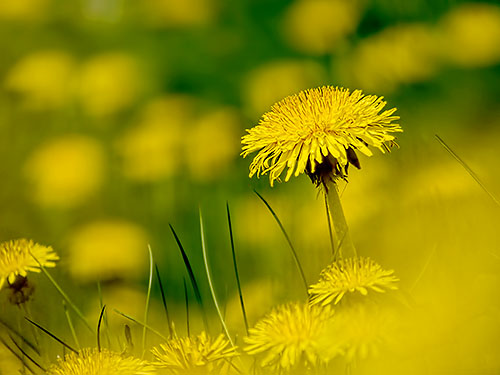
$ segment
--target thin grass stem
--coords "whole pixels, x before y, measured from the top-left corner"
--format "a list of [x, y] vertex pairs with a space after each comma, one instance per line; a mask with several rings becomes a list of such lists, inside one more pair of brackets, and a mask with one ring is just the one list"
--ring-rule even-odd
[[27, 317], [25, 317], [26, 320], [41, 330], [55, 340], [61, 344], [65, 347], [72, 351], [76, 353], [78, 353], [78, 351], [77, 350], [73, 348], [62, 340], [49, 331], [48, 330], [37, 323], [31, 320]]
[[185, 302], [186, 318], [186, 322], [187, 336], [190, 337], [190, 318], [189, 303], [189, 299], [186, 281], [184, 277], [183, 279], [183, 283]]
[[35, 373], [25, 361], [23, 357], [20, 355], [3, 340], [4, 339], [0, 337], [0, 341], [16, 358], [23, 364], [23, 368], [25, 368], [29, 370], [32, 374], [36, 374]]
[[68, 310], [67, 305], [65, 300], [63, 300], [62, 303], [63, 303], [63, 307], [67, 321], [76, 346], [78, 346], [77, 347], [79, 351], [81, 347], [77, 336], [76, 333], [75, 328]]
[[235, 347], [232, 339], [229, 333], [228, 329], [221, 312], [217, 299], [210, 272], [208, 263], [206, 247], [204, 229], [203, 220], [202, 216], [201, 207], [199, 211], [199, 215], [201, 238], [202, 250], [204, 263], [210, 290], [215, 307], [225, 333], [230, 343], [233, 348]]
[[113, 310], [118, 314], [121, 315], [126, 318], [141, 326], [146, 328], [150, 331], [155, 334], [159, 337], [166, 341], [168, 341], [168, 338], [155, 329], [148, 325], [134, 318], [129, 315], [122, 312], [116, 309]]
[[99, 352], [101, 352], [101, 345], [100, 332], [101, 324], [103, 320], [104, 312], [105, 314], [106, 305], [104, 305], [101, 310], [98, 322], [96, 336], [97, 334], [97, 347]]
[[152, 250], [150, 245], [148, 243], [149, 259], [149, 277], [147, 293], [146, 300], [144, 316], [144, 324], [142, 338], [142, 349], [143, 357], [146, 349], [146, 326], [148, 318], [150, 300], [152, 284], [153, 274], [153, 263], [154, 265]]
[[289, 246], [297, 267], [304, 286], [306, 295], [308, 295], [308, 284], [304, 272], [297, 254], [293, 245], [287, 233], [277, 215], [266, 200], [254, 189], [255, 194], [259, 197], [266, 206], [271, 213], [281, 230], [286, 239]]
[[169, 314], [169, 312], [166, 300], [166, 296], [164, 290], [163, 285], [158, 267], [156, 263], [155, 264], [155, 268], [158, 282], [161, 294], [162, 300], [163, 305], [166, 316], [168, 326], [169, 330], [169, 336], [171, 339], [174, 335], [172, 324]]
[[234, 241], [233, 234], [231, 218], [229, 204], [230, 203], [226, 202], [226, 206], [228, 223], [230, 239], [232, 255], [233, 263], [236, 279], [239, 296], [240, 304], [244, 321], [246, 332], [248, 336], [249, 328], [248, 321], [244, 301], [241, 286], [239, 275], [238, 267], [236, 258]]
[[27, 353], [15, 340], [9, 333], [9, 337], [14, 344], [17, 348], [23, 355], [23, 356], [27, 358], [35, 365], [43, 371], [46, 372], [45, 368], [44, 368]]

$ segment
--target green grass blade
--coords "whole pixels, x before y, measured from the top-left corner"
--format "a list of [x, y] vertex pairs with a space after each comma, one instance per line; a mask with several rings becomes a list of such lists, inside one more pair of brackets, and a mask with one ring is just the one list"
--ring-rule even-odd
[[92, 327], [88, 322], [83, 314], [75, 304], [71, 300], [68, 296], [59, 285], [46, 269], [30, 251], [30, 254], [33, 258], [38, 264], [40, 268], [49, 280], [60, 294], [66, 301], [68, 304], [75, 312], [89, 330], [93, 331]]
[[236, 279], [239, 296], [241, 309], [242, 311], [245, 327], [248, 336], [249, 327], [246, 312], [241, 286], [236, 258], [234, 242], [232, 226], [230, 211], [229, 204], [230, 203], [226, 202], [226, 206], [227, 216], [229, 231], [231, 247], [233, 263]]
[[41, 330], [55, 340], [61, 344], [65, 347], [72, 351], [76, 353], [78, 353], [78, 351], [53, 334], [49, 331], [37, 323], [33, 321], [26, 317], [25, 318], [26, 320]]
[[166, 297], [162, 282], [160, 273], [157, 265], [155, 262], [155, 268], [158, 282], [161, 294], [162, 300], [163, 305], [166, 316], [167, 322], [168, 325], [170, 338], [173, 338], [174, 334], [172, 325], [166, 300]]
[[129, 315], [122, 312], [116, 309], [113, 310], [118, 314], [121, 315], [126, 318], [141, 326], [146, 328], [150, 331], [155, 334], [159, 337], [166, 341], [168, 341], [167, 337], [166, 337], [158, 331], [150, 326], [134, 318]]
[[[144, 322], [145, 326], [147, 324], [149, 309], [150, 300], [152, 284], [153, 274], [153, 263], [154, 265], [152, 250], [150, 245], [148, 243], [149, 259], [149, 277], [147, 293], [145, 309], [144, 316]], [[142, 349], [143, 355], [144, 355], [146, 348], [146, 326], [143, 327], [142, 344]]]
[[208, 331], [208, 321], [204, 309], [201, 295], [200, 290], [190, 263], [186, 253], [173, 227], [169, 224], [171, 230], [174, 236], [180, 251], [187, 271], [194, 291], [197, 302], [201, 310], [203, 320], [206, 331]]
[[467, 172], [479, 185], [489, 196], [493, 201], [496, 205], [500, 206], [500, 202], [497, 198], [484, 184], [479, 178], [473, 170], [466, 164], [464, 160], [453, 151], [444, 141], [440, 136], [436, 134], [435, 136], [438, 141], [441, 145]]
[[5, 328], [16, 336], [20, 339], [33, 350], [36, 354], [40, 356], [40, 351], [37, 346], [30, 341], [15, 329], [12, 327], [6, 322], [1, 319], [0, 320], [0, 324], [5, 327]]
[[304, 272], [297, 254], [293, 245], [287, 233], [277, 215], [267, 201], [254, 189], [255, 194], [259, 197], [266, 206], [271, 213], [275, 220], [279, 226], [283, 234], [284, 235], [289, 246], [299, 272], [301, 278], [304, 285], [306, 295], [308, 295], [308, 284]]
[[189, 303], [189, 299], [186, 281], [183, 277], [183, 283], [185, 302], [186, 318], [186, 322], [187, 336], [190, 337], [190, 322]]
[[0, 337], [0, 341], [16, 358], [23, 364], [23, 368], [25, 368], [29, 370], [32, 374], [36, 374], [35, 373], [25, 361], [23, 357], [21, 356], [12, 348]]
[[97, 327], [97, 347], [99, 352], [101, 352], [101, 348], [100, 331], [101, 325], [106, 307], [106, 305], [103, 305], [100, 314]]
[[[111, 346], [111, 342], [109, 336], [109, 327], [107, 315], [107, 310], [104, 314], [103, 319], [108, 346], [109, 347]], [[102, 310], [104, 306], [102, 290], [101, 285], [101, 284], [98, 280], [97, 284], [99, 301], [99, 308]]]
[[209, 286], [213, 301], [218, 315], [225, 333], [229, 341], [234, 349], [234, 344], [230, 335], [228, 329], [221, 312], [217, 299], [210, 272], [208, 263], [206, 247], [204, 229], [202, 214], [201, 209], [199, 211], [200, 230], [201, 234], [201, 239], [203, 258], [206, 272]]
[[63, 299], [63, 307], [67, 321], [72, 335], [75, 342], [75, 344], [79, 350], [81, 348], [79, 342], [78, 338], [76, 334], [72, 320], [68, 310], [66, 302]]
[[23, 356], [27, 358], [35, 365], [43, 371], [46, 372], [46, 370], [36, 361], [17, 343], [13, 337], [9, 334], [9, 337], [14, 344], [17, 348], [23, 355]]

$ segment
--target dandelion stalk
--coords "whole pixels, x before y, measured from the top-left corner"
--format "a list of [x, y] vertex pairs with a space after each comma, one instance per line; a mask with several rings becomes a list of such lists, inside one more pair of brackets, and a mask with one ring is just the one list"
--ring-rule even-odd
[[234, 344], [228, 330], [220, 309], [219, 304], [217, 300], [211, 276], [208, 263], [205, 239], [203, 222], [202, 213], [200, 207], [199, 213], [201, 240], [203, 256], [204, 263], [210, 290], [216, 309], [218, 315], [225, 333], [232, 347], [234, 348]]
[[67, 321], [76, 346], [79, 350], [81, 348], [72, 320], [68, 310], [66, 302], [63, 299], [63, 307]]
[[341, 258], [344, 256], [356, 256], [357, 254], [354, 245], [350, 236], [348, 226], [345, 217], [336, 185], [334, 182], [330, 182], [329, 184], [325, 183], [325, 192], [328, 209], [336, 236], [337, 243], [334, 255], [334, 259]]

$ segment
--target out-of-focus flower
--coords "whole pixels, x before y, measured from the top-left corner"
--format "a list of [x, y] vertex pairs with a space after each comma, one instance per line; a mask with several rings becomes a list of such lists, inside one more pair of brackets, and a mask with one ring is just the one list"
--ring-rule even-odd
[[339, 43], [350, 33], [354, 31], [359, 21], [359, 11], [357, 1], [343, 0], [299, 0], [292, 3], [284, 15], [284, 33], [286, 38], [292, 46], [301, 51], [312, 54], [323, 54], [328, 53], [335, 49]]
[[203, 181], [212, 180], [223, 174], [233, 159], [238, 149], [237, 142], [241, 122], [237, 112], [231, 109], [220, 109], [207, 114], [196, 121], [192, 128], [184, 138], [185, 146], [185, 158], [188, 168], [193, 179]]
[[180, 156], [182, 152], [182, 140], [187, 128], [194, 118], [194, 99], [186, 96], [174, 95], [155, 100], [146, 108], [138, 125], [127, 130], [117, 143], [117, 148], [122, 157], [124, 173], [129, 178], [142, 182], [149, 182], [173, 176], [179, 169], [182, 162]]
[[322, 67], [316, 63], [311, 61], [285, 60], [280, 60], [267, 63], [250, 72], [243, 87], [243, 96], [248, 106], [248, 111], [251, 116], [257, 116], [270, 108], [272, 104], [284, 97], [292, 94], [304, 89], [321, 84], [324, 80], [325, 73]]
[[71, 352], [63, 358], [59, 358], [58, 363], [51, 366], [46, 373], [49, 375], [143, 375], [156, 374], [154, 367], [145, 361], [129, 356], [124, 356], [118, 353], [102, 348], [100, 350], [96, 348], [84, 348], [79, 353]]
[[441, 49], [444, 54], [444, 58], [458, 65], [466, 67], [477, 67], [486, 66], [498, 63], [500, 60], [500, 7], [493, 4], [471, 2], [462, 4], [454, 8], [447, 14], [443, 18], [440, 22], [439, 29], [442, 34], [442, 38]]
[[6, 281], [10, 284], [13, 284], [18, 276], [26, 277], [28, 271], [37, 272], [41, 272], [40, 264], [44, 267], [55, 267], [55, 263], [59, 258], [50, 246], [44, 246], [36, 243], [31, 240], [23, 239], [19, 239], [0, 243], [0, 290]]
[[397, 289], [396, 283], [399, 281], [393, 274], [394, 270], [385, 270], [378, 264], [369, 258], [357, 257], [356, 258], [340, 259], [334, 262], [321, 272], [320, 281], [309, 288], [310, 298], [310, 303], [313, 305], [317, 304], [326, 305], [332, 303], [336, 304], [343, 298], [346, 293], [358, 292], [365, 296], [371, 290], [382, 293], [386, 290], [393, 290]]
[[249, 330], [249, 336], [244, 339], [247, 344], [245, 351], [252, 355], [263, 353], [263, 358], [260, 362], [262, 366], [274, 369], [287, 371], [297, 366], [314, 367], [318, 365], [323, 361], [318, 346], [326, 324], [333, 314], [332, 310], [327, 307], [310, 306], [306, 304], [286, 304], [278, 307], [259, 321], [255, 326]]
[[258, 125], [251, 129], [247, 130], [248, 134], [242, 137], [243, 150], [242, 155], [246, 158], [251, 152], [259, 151], [250, 165], [250, 178], [255, 174], [259, 176], [268, 172], [271, 186], [280, 176], [284, 169], [289, 168], [284, 181], [288, 181], [293, 174], [297, 175], [306, 172], [316, 184], [324, 183], [328, 179], [346, 176], [348, 163], [359, 167], [359, 162], [354, 150], [358, 150], [368, 156], [372, 155], [368, 145], [378, 148], [382, 152], [390, 150], [386, 142], [393, 144], [394, 136], [388, 133], [403, 131], [399, 125], [391, 122], [400, 118], [393, 115], [395, 108], [379, 113], [387, 103], [382, 98], [372, 95], [365, 96], [359, 89], [351, 93], [348, 89], [327, 86], [303, 91], [298, 94], [287, 97], [274, 105], [271, 110], [263, 115]]
[[13, 20], [27, 21], [43, 19], [47, 13], [47, 9], [51, 1], [52, 0], [2, 0], [0, 3], [0, 19]]
[[424, 81], [432, 76], [437, 70], [439, 63], [435, 33], [429, 26], [422, 24], [403, 24], [389, 27], [374, 35], [370, 36], [363, 40], [356, 46], [351, 55], [340, 64], [342, 72], [353, 84], [367, 90], [389, 92], [396, 89], [399, 85]]
[[104, 175], [104, 154], [100, 144], [93, 139], [82, 135], [68, 135], [50, 140], [34, 151], [27, 161], [25, 167], [25, 175], [32, 185], [33, 199], [43, 206], [71, 207], [82, 203], [99, 189], [102, 183]]
[[5, 80], [5, 85], [6, 89], [20, 95], [25, 106], [31, 109], [51, 109], [58, 108], [68, 102], [72, 95], [72, 82], [74, 70], [74, 61], [68, 54], [62, 51], [50, 50], [52, 51], [40, 51], [24, 57], [14, 65], [8, 73]]
[[189, 27], [204, 26], [212, 23], [217, 15], [218, 11], [218, 7], [214, 0], [171, 0], [167, 1], [161, 0], [146, 0], [142, 2], [147, 14], [147, 20], [154, 25], [160, 26], [180, 28], [185, 27]]
[[229, 342], [222, 333], [215, 339], [203, 332], [195, 337], [176, 338], [171, 339], [166, 343], [152, 349], [155, 360], [154, 364], [161, 369], [166, 369], [170, 371], [174, 374], [197, 375], [214, 375], [219, 374], [224, 367], [230, 366], [227, 360], [237, 355], [235, 348], [231, 347]]
[[91, 281], [118, 278], [130, 279], [139, 276], [142, 272], [147, 259], [147, 236], [142, 228], [130, 222], [118, 220], [111, 221], [97, 221], [86, 225], [76, 230], [69, 239], [68, 254], [69, 270], [74, 277], [82, 281]]
[[81, 68], [77, 88], [77, 93], [81, 101], [83, 106], [89, 114], [96, 116], [103, 116], [115, 114], [131, 105], [137, 97], [141, 89], [141, 80], [139, 70], [137, 63], [131, 56], [121, 53], [108, 53], [96, 56], [87, 61]]
[[329, 319], [327, 326], [324, 330], [324, 335], [319, 341], [322, 355], [330, 361], [339, 354], [345, 356], [346, 360], [350, 362], [356, 359], [365, 359], [369, 357], [376, 357], [381, 349], [385, 346], [391, 343], [395, 330], [397, 320], [394, 314], [389, 309], [378, 306], [374, 304], [355, 304], [346, 308], [338, 309], [332, 319]]

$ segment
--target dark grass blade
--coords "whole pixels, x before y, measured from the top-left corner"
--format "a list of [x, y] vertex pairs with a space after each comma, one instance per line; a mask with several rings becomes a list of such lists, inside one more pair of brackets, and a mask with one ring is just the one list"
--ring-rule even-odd
[[500, 206], [500, 202], [493, 193], [489, 191], [489, 190], [479, 178], [473, 170], [466, 164], [464, 160], [453, 151], [444, 141], [440, 136], [436, 134], [435, 136], [437, 140], [446, 151], [463, 167], [466, 171], [479, 185], [489, 196], [493, 201], [496, 205]]
[[162, 300], [163, 305], [166, 316], [168, 326], [169, 330], [169, 338], [173, 338], [174, 334], [169, 313], [167, 304], [166, 299], [165, 293], [162, 282], [159, 270], [157, 265], [155, 262], [155, 268], [158, 282], [161, 294]]
[[246, 332], [248, 336], [249, 327], [246, 312], [240, 281], [239, 274], [236, 257], [235, 250], [233, 233], [232, 226], [230, 211], [229, 203], [227, 201], [226, 204], [227, 216], [229, 231], [230, 239], [232, 255], [233, 263], [236, 279], [239, 296], [241, 308], [243, 316]]
[[26, 362], [22, 356], [20, 355], [3, 340], [4, 339], [0, 337], [0, 341], [15, 357], [19, 359], [19, 360], [23, 365], [23, 367], [27, 369], [33, 374], [36, 374]]
[[15, 340], [9, 333], [9, 337], [14, 344], [21, 353], [27, 358], [35, 365], [43, 371], [46, 372], [46, 369], [44, 368], [29, 355], [26, 352]]
[[201, 295], [200, 290], [190, 263], [186, 253], [176, 233], [171, 224], [168, 224], [174, 236], [180, 251], [187, 271], [193, 288], [196, 300], [201, 310], [205, 328], [208, 332], [208, 321], [204, 309]]
[[279, 226], [288, 243], [290, 248], [301, 278], [305, 288], [306, 295], [308, 295], [308, 284], [306, 280], [304, 272], [294, 247], [287, 233], [277, 215], [266, 200], [254, 189], [255, 194], [259, 197], [269, 210], [273, 216], [275, 220]]
[[155, 334], [159, 337], [166, 341], [168, 340], [165, 336], [158, 331], [152, 327], [136, 319], [131, 316], [120, 311], [116, 309], [113, 309], [116, 313], [124, 317], [141, 326], [146, 328], [150, 331]]
[[103, 320], [104, 313], [106, 308], [106, 305], [103, 305], [100, 314], [97, 327], [97, 343], [98, 351], [101, 352], [101, 345], [100, 332], [101, 324]]
[[[104, 325], [107, 342], [109, 348], [111, 345], [111, 343], [109, 335], [109, 331], [108, 316], [107, 312], [105, 312], [103, 318]], [[103, 298], [102, 290], [100, 281], [98, 281], [97, 284], [98, 289], [98, 293], [100, 309], [103, 309], [104, 305]]]
[[40, 351], [35, 344], [34, 344], [25, 337], [15, 329], [12, 327], [6, 322], [0, 319], [0, 324], [2, 325], [9, 331], [19, 338], [37, 354], [40, 355]]
[[183, 283], [185, 300], [186, 318], [186, 324], [187, 332], [187, 336], [190, 337], [190, 323], [189, 304], [189, 300], [186, 281], [183, 277]]
[[43, 327], [42, 326], [26, 317], [25, 318], [26, 320], [41, 330], [55, 340], [61, 344], [65, 347], [74, 352], [78, 354], [78, 351], [73, 348], [62, 340]]

